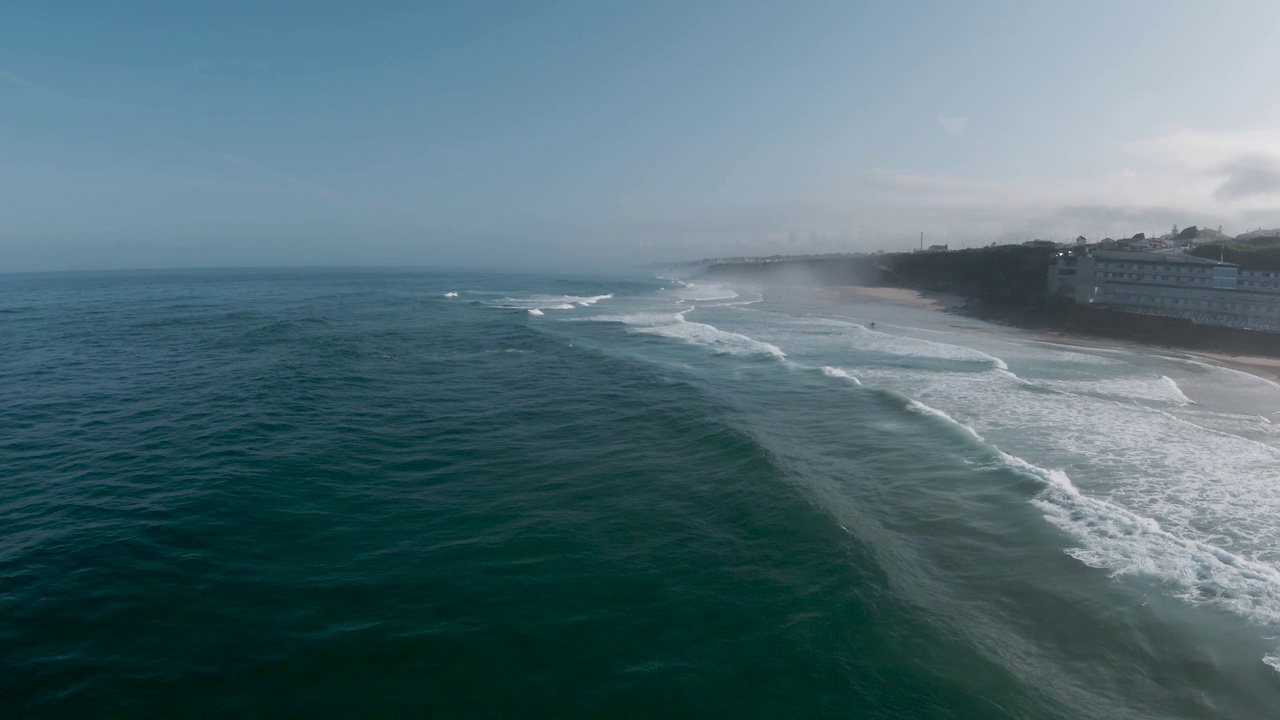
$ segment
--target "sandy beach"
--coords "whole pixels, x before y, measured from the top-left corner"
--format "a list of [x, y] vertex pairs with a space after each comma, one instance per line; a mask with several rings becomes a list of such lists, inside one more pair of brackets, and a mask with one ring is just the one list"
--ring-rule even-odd
[[932, 310], [945, 311], [953, 310], [962, 306], [968, 302], [965, 297], [946, 293], [928, 292], [906, 288], [883, 286], [841, 286], [834, 289], [840, 300], [869, 299]]
[[[1167, 346], [1151, 345], [1127, 340], [1060, 331], [1026, 329], [1008, 325], [999, 326], [1041, 341], [1086, 347], [1107, 348], [1152, 349], [1218, 364], [1274, 381], [1280, 380], [1280, 358], [1226, 353], [1209, 352]], [[943, 312], [956, 312], [970, 301], [959, 295], [888, 286], [840, 286], [829, 291], [831, 301], [873, 300]]]

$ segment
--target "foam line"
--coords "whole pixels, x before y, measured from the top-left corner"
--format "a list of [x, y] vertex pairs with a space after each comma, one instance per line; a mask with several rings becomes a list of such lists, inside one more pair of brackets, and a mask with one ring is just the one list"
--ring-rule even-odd
[[823, 366], [822, 371], [827, 377], [846, 379], [856, 385], [861, 386], [861, 381], [854, 375], [843, 369], [830, 366]]
[[1081, 546], [1068, 550], [1068, 554], [1089, 566], [1108, 570], [1112, 576], [1136, 575], [1156, 578], [1171, 588], [1177, 597], [1193, 604], [1203, 603], [1223, 607], [1255, 623], [1280, 624], [1280, 570], [1265, 563], [1255, 562], [1207, 543], [1182, 538], [1166, 531], [1155, 521], [1098, 499], [1083, 495], [1068, 482], [1062, 483], [1048, 476], [1049, 488], [1033, 501], [1045, 514], [1046, 519], [1079, 541]]
[[[543, 315], [546, 310], [570, 310], [580, 307], [590, 307], [601, 301], [613, 298], [613, 293], [600, 295], [585, 296], [561, 295], [557, 296], [543, 295], [532, 295], [524, 297], [515, 297], [507, 296], [497, 300], [484, 301], [487, 306], [511, 309], [524, 309], [535, 315]], [[446, 297], [456, 297], [456, 293], [446, 293]]]
[[[1246, 443], [1257, 448], [1263, 452], [1275, 456], [1280, 454], [1280, 449], [1259, 441], [1230, 432], [1201, 425], [1169, 412], [1155, 408], [1149, 408], [1175, 422], [1194, 428], [1198, 431], [1209, 433], [1216, 436]], [[1256, 416], [1268, 424], [1272, 424], [1264, 417]], [[1280, 461], [1280, 456], [1275, 459]]]
[[1169, 377], [1164, 375], [1159, 375], [1161, 381], [1169, 388], [1176, 399], [1183, 404], [1196, 404], [1190, 398], [1186, 396], [1178, 385], [1176, 381]]
[[741, 334], [722, 330], [711, 325], [687, 320], [684, 316], [696, 308], [691, 307], [672, 313], [640, 313], [618, 316], [601, 316], [593, 319], [597, 321], [620, 322], [630, 327], [632, 332], [660, 335], [711, 348], [716, 351], [736, 355], [768, 355], [780, 359], [786, 359], [786, 353], [775, 345]]
[[919, 414], [936, 417], [962, 429], [977, 441], [983, 443], [987, 441], [972, 427], [956, 420], [945, 412], [920, 402], [914, 399], [908, 398], [907, 410], [908, 409]]
[[1195, 405], [1196, 403], [1185, 395], [1178, 384], [1173, 379], [1163, 375], [1147, 376], [1141, 377], [1119, 377], [1106, 380], [1092, 379], [1086, 381], [1078, 380], [1042, 380], [1034, 384], [1040, 387], [1079, 397], [1095, 397], [1126, 402], [1157, 402], [1183, 406]]
[[1102, 499], [1080, 493], [1064, 471], [1040, 467], [984, 441], [976, 431], [942, 411], [909, 398], [907, 409], [923, 415], [933, 416], [956, 425], [995, 452], [1000, 463], [1020, 473], [1039, 479], [1046, 486], [1031, 502], [1043, 512], [1046, 519], [1080, 543], [1065, 552], [1090, 567], [1108, 570], [1113, 577], [1130, 575], [1156, 578], [1174, 591], [1175, 596], [1189, 603], [1219, 606], [1259, 624], [1280, 625], [1280, 569], [1266, 563], [1254, 561], [1205, 542], [1184, 538], [1164, 530], [1158, 522]]
[[1280, 383], [1260, 375], [1257, 375], [1224, 365], [1215, 364], [1197, 360], [1185, 359], [1184, 362], [1201, 367], [1234, 374], [1248, 378], [1265, 384], [1275, 389], [1280, 390]]

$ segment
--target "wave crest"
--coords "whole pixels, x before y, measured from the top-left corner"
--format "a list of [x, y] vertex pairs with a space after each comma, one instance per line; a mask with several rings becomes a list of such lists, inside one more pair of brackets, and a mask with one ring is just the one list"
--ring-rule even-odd
[[977, 431], [942, 411], [910, 398], [906, 409], [951, 423], [996, 453], [997, 460], [1006, 467], [1041, 481], [1045, 487], [1031, 502], [1044, 513], [1044, 517], [1080, 544], [1064, 552], [1088, 566], [1106, 570], [1114, 577], [1130, 575], [1154, 578], [1172, 589], [1176, 597], [1191, 603], [1219, 606], [1258, 624], [1280, 625], [1280, 569], [1265, 563], [1257, 562], [1202, 541], [1181, 537], [1162, 528], [1159, 522], [1115, 504], [1080, 492], [1065, 472], [1036, 465], [986, 442]]
[[618, 316], [601, 316], [592, 319], [599, 321], [618, 322], [627, 325], [632, 332], [657, 335], [681, 340], [688, 343], [708, 347], [716, 351], [734, 355], [766, 355], [785, 360], [787, 354], [778, 346], [738, 333], [722, 330], [712, 325], [688, 320], [684, 316], [694, 308], [687, 308], [675, 313], [640, 313]]

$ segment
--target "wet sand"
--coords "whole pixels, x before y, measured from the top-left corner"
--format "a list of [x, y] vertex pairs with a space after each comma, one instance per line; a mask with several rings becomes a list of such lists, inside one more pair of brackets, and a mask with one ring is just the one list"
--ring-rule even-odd
[[[1280, 358], [1211, 352], [1142, 343], [1134, 341], [1053, 330], [1036, 330], [1000, 325], [1004, 329], [1047, 342], [1095, 348], [1122, 348], [1138, 350], [1156, 349], [1165, 352], [1218, 364], [1274, 381], [1280, 379]], [[842, 286], [830, 290], [830, 301], [874, 300], [944, 312], [956, 312], [970, 301], [966, 298], [958, 295], [895, 287], [869, 286]]]
[[905, 288], [878, 286], [839, 286], [832, 291], [838, 295], [837, 300], [870, 299], [916, 307], [941, 311], [949, 311], [963, 306], [969, 301], [962, 296], [943, 293], [929, 292]]

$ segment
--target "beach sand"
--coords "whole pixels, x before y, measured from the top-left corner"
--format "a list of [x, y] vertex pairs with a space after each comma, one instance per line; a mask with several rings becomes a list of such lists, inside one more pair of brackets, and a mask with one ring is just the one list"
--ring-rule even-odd
[[[1060, 331], [1035, 330], [1002, 325], [1004, 329], [1047, 342], [1095, 348], [1122, 348], [1138, 350], [1156, 350], [1224, 366], [1273, 381], [1280, 380], [1280, 358], [1263, 356], [1239, 355], [1224, 352], [1219, 353], [1165, 346], [1151, 345], [1127, 340]], [[969, 299], [958, 295], [887, 286], [840, 286], [829, 291], [829, 301], [874, 300], [944, 312], [955, 312], [968, 303]]]
[[965, 297], [945, 293], [929, 292], [905, 288], [881, 286], [840, 286], [833, 289], [837, 300], [870, 299], [933, 310], [946, 311], [961, 307], [968, 302]]

